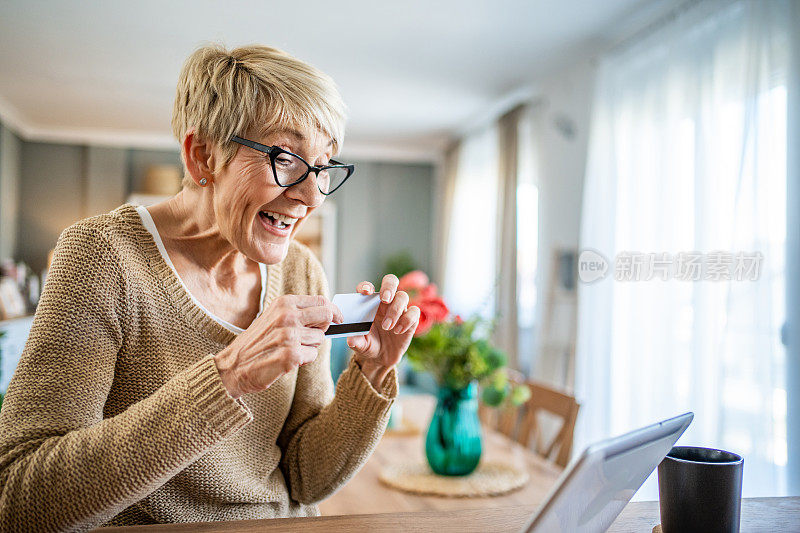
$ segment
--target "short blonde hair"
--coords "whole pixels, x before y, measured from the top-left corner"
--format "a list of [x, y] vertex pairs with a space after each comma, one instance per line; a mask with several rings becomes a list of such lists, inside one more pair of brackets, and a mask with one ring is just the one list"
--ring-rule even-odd
[[[173, 133], [181, 144], [188, 129], [193, 128], [200, 137], [217, 144], [222, 154], [222, 160], [218, 162], [216, 170], [226, 167], [236, 154], [239, 144], [228, 142], [233, 135], [262, 135], [277, 129], [291, 128], [300, 129], [315, 128], [332, 138], [335, 154], [341, 149], [344, 135], [345, 107], [339, 91], [331, 78], [314, 67], [278, 49], [261, 45], [245, 46], [228, 51], [220, 44], [210, 44], [197, 49], [187, 59], [180, 73], [173, 110], [172, 123]], [[184, 186], [195, 184], [187, 174], [182, 181]]]

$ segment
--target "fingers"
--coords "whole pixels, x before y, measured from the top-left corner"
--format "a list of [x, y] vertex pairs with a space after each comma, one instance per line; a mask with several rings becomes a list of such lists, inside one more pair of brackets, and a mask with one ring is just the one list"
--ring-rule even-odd
[[325, 339], [324, 330], [312, 327], [283, 327], [275, 331], [275, 339], [280, 346], [291, 349], [303, 346], [312, 346], [317, 347], [323, 343]]
[[287, 372], [295, 368], [310, 363], [316, 360], [318, 353], [318, 347], [302, 345], [300, 346], [286, 349], [284, 355], [284, 361]]
[[334, 322], [341, 324], [344, 320], [343, 314], [339, 307], [332, 303], [330, 304], [333, 309], [334, 313]]
[[374, 293], [375, 291], [374, 287], [372, 283], [368, 281], [364, 281], [359, 283], [357, 287], [357, 292], [364, 295], [369, 295]]
[[403, 334], [407, 332], [416, 330], [421, 314], [420, 309], [416, 306], [411, 306], [398, 320], [393, 330], [394, 334]]
[[356, 351], [362, 353], [368, 351], [369, 347], [369, 338], [365, 335], [361, 335], [357, 336], [352, 336], [347, 338], [347, 346]]
[[312, 328], [306, 327], [304, 328], [299, 328], [299, 343], [303, 346], [307, 346], [317, 348], [325, 341], [325, 337], [324, 330], [319, 328]]
[[298, 364], [301, 366], [315, 361], [319, 353], [317, 346], [302, 346], [301, 349], [301, 357], [302, 361]]
[[380, 293], [380, 298], [382, 302], [387, 303], [391, 302], [393, 299], [397, 290], [399, 283], [399, 279], [393, 274], [388, 274], [383, 277]]
[[409, 297], [407, 293], [403, 291], [398, 291], [394, 296], [385, 313], [381, 326], [385, 330], [389, 330], [395, 327], [397, 322], [406, 310], [409, 301]]
[[330, 302], [324, 295], [285, 295], [278, 298], [276, 301], [279, 305], [283, 305], [300, 309], [310, 307], [320, 307], [329, 304]]
[[[342, 311], [323, 295], [285, 295], [278, 298], [273, 304], [283, 309], [279, 312], [284, 322], [291, 322], [295, 317], [304, 325], [322, 326], [324, 324], [328, 325], [332, 322], [340, 323], [344, 321]], [[295, 314], [295, 310], [299, 310], [299, 314]]]
[[321, 328], [324, 330], [333, 322], [339, 323], [343, 322], [343, 316], [341, 310], [335, 304], [329, 303], [323, 306], [309, 307], [303, 308], [299, 310], [299, 318], [301, 325]]

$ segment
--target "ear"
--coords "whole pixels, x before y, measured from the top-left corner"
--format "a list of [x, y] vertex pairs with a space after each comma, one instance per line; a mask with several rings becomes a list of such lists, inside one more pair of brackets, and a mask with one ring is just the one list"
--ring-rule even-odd
[[185, 136], [182, 145], [182, 150], [188, 173], [196, 184], [201, 187], [200, 180], [204, 178], [207, 180], [207, 185], [212, 183], [214, 176], [215, 158], [212, 144], [199, 137], [194, 129], [190, 129]]

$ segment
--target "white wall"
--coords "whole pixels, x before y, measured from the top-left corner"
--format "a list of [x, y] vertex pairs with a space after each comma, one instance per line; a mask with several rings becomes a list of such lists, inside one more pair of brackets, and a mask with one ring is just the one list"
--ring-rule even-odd
[[[543, 324], [547, 306], [548, 285], [550, 281], [551, 259], [553, 250], [558, 247], [578, 248], [581, 218], [582, 190], [585, 171], [595, 71], [594, 65], [587, 60], [554, 73], [538, 82], [540, 98], [533, 111], [539, 175], [539, 247], [537, 281], [537, 324]], [[537, 378], [561, 384], [563, 379], [561, 365], [547, 357], [536, 357], [531, 367]], [[572, 124], [572, 136], [563, 131], [562, 123]], [[540, 346], [536, 353], [541, 353], [541, 335], [539, 335]]]

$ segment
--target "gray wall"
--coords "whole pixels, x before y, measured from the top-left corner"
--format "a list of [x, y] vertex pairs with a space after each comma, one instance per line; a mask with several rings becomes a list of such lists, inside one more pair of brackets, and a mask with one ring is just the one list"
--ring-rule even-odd
[[[180, 162], [178, 151], [161, 151], [17, 141], [20, 147], [18, 160], [20, 172], [19, 195], [15, 202], [3, 189], [2, 204], [16, 205], [19, 211], [15, 213], [16, 243], [11, 248], [14, 258], [25, 262], [39, 273], [46, 265], [47, 254], [54, 246], [61, 231], [78, 220], [110, 211], [123, 203], [132, 190], [137, 190], [148, 165]], [[5, 228], [14, 225], [4, 220], [2, 235], [11, 232]]]
[[16, 260], [22, 260], [39, 273], [46, 265], [48, 251], [53, 247], [62, 230], [83, 217], [83, 159], [84, 149], [80, 146], [58, 144], [23, 142], [21, 154], [21, 174]]
[[127, 149], [31, 142], [21, 142], [20, 160], [20, 175], [17, 226], [17, 237], [15, 259], [24, 261], [39, 273], [46, 265], [48, 251], [53, 248], [61, 231], [78, 220], [109, 211], [122, 203], [127, 195]]
[[182, 162], [179, 150], [153, 150], [133, 149], [129, 151], [128, 167], [127, 171], [129, 176], [128, 191], [138, 191], [143, 189], [144, 182], [144, 178], [147, 168], [151, 165], [174, 165], [182, 167]]
[[20, 164], [21, 148], [21, 140], [10, 130], [0, 123], [0, 260], [13, 258], [15, 253], [19, 202]]
[[434, 185], [434, 167], [430, 164], [356, 162], [356, 174], [339, 190], [331, 198], [337, 203], [338, 233], [337, 291], [342, 292], [352, 292], [360, 281], [366, 280], [375, 281], [383, 272], [385, 262], [388, 257], [399, 252], [408, 251], [423, 270], [431, 273], [432, 233], [432, 201]]
[[84, 216], [86, 217], [108, 212], [123, 203], [128, 195], [128, 163], [129, 155], [128, 150], [116, 148], [89, 146], [86, 150], [86, 159], [84, 199]]

